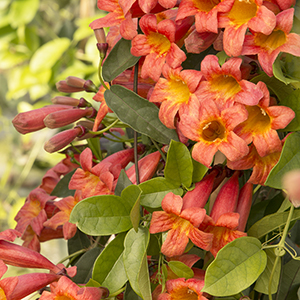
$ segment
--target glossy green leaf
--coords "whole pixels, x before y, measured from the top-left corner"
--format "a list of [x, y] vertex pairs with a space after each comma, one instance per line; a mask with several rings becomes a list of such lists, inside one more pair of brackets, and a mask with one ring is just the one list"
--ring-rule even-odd
[[130, 218], [130, 213], [132, 206], [128, 202], [123, 200], [121, 197], [112, 195], [101, 195], [87, 198], [79, 202], [73, 209], [70, 218], [70, 223], [76, 223], [78, 228], [87, 234], [96, 236], [101, 235], [107, 235], [114, 234], [129, 230], [132, 226]]
[[101, 284], [101, 286], [105, 287], [109, 289], [110, 293], [113, 293], [123, 287], [127, 280], [127, 276], [124, 267], [123, 260], [124, 240], [127, 233], [120, 233], [108, 244], [98, 257], [95, 262], [94, 267], [93, 274], [92, 278]]
[[90, 278], [88, 282], [87, 282], [85, 286], [88, 287], [101, 287], [101, 285], [96, 281], [91, 278]]
[[150, 102], [122, 86], [117, 85], [113, 85], [110, 90], [106, 90], [104, 94], [107, 105], [112, 109], [121, 121], [129, 125], [136, 131], [146, 135], [163, 144], [168, 144], [171, 139], [178, 140], [178, 137], [175, 130], [170, 129], [164, 126], [159, 119], [158, 114], [159, 110], [156, 105]]
[[72, 171], [64, 176], [57, 184], [51, 193], [51, 195], [55, 195], [55, 196], [63, 198], [69, 196], [74, 196], [75, 192], [75, 190], [69, 190], [68, 185], [70, 180], [74, 173], [75, 173], [76, 169]]
[[126, 288], [124, 294], [124, 300], [142, 300], [142, 298], [135, 293], [129, 283], [126, 286]]
[[148, 229], [139, 227], [138, 232], [133, 229], [129, 231], [125, 239], [124, 244], [125, 249], [124, 250], [123, 258], [125, 270], [131, 286], [135, 293], [145, 300], [150, 300], [152, 299], [151, 295], [150, 282], [147, 259], [147, 253], [146, 253], [149, 241], [150, 234]]
[[287, 85], [273, 76], [274, 77], [270, 77], [264, 73], [261, 74], [257, 76], [250, 80], [254, 83], [258, 83], [256, 82], [262, 81], [266, 84], [271, 93], [276, 95], [280, 102], [284, 100], [292, 91], [293, 93], [293, 87], [289, 85]]
[[182, 262], [178, 261], [170, 261], [169, 260], [168, 265], [173, 272], [180, 278], [184, 278], [187, 279], [192, 278], [194, 277], [194, 273], [192, 269], [187, 266], [187, 265]]
[[201, 181], [201, 180], [207, 172], [208, 170], [208, 168], [202, 164], [198, 162], [192, 158], [193, 168], [192, 182], [195, 183]]
[[295, 132], [288, 136], [284, 144], [280, 158], [278, 162], [268, 175], [265, 185], [275, 188], [279, 189], [283, 189], [282, 183], [282, 179], [285, 174], [290, 171], [296, 169], [300, 169], [300, 132]]
[[281, 105], [289, 107], [295, 112], [295, 118], [285, 127], [284, 131], [299, 131], [300, 129], [300, 109], [299, 105], [300, 99], [300, 90], [296, 90], [286, 96], [286, 98], [281, 101], [280, 104]]
[[[265, 269], [263, 273], [261, 274], [256, 283], [254, 289], [259, 292], [264, 294], [268, 294], [268, 291], [269, 281], [276, 257], [275, 252], [274, 254], [274, 249], [265, 249], [264, 251], [266, 252], [267, 256], [267, 264]], [[271, 286], [271, 293], [273, 294], [277, 292], [279, 281], [281, 269], [281, 258], [279, 258], [279, 262], [276, 265]]]
[[[290, 74], [286, 73], [287, 71], [284, 67], [284, 63], [281, 59], [279, 55], [273, 64], [273, 75], [279, 80], [286, 84], [297, 83], [299, 80], [299, 78], [292, 78]], [[284, 68], [284, 72], [283, 70]]]
[[61, 57], [65, 51], [69, 48], [71, 41], [67, 38], [58, 38], [48, 42], [39, 48], [34, 54], [31, 59], [30, 64], [30, 68], [31, 72], [36, 73], [44, 70], [51, 69], [54, 65]]
[[182, 185], [187, 188], [191, 186], [192, 181], [193, 167], [192, 159], [189, 151], [187, 147], [183, 143], [174, 141], [172, 139], [167, 155], [167, 159], [165, 168], [164, 173], [166, 179], [178, 186]]
[[138, 61], [140, 57], [133, 56], [131, 53], [131, 41], [121, 38], [121, 40], [114, 46], [112, 50], [109, 54], [104, 63], [103, 66], [102, 74], [105, 81], [110, 82], [120, 74], [127, 69], [135, 65]]
[[157, 177], [140, 184], [139, 186], [142, 191], [141, 200], [141, 205], [152, 208], [157, 208], [161, 206], [161, 202], [165, 195], [170, 192], [174, 193], [176, 195], [180, 195], [180, 197], [183, 193], [183, 190], [177, 186], [176, 187], [173, 183], [162, 177]]
[[130, 185], [132, 185], [132, 183], [129, 179], [124, 169], [122, 169], [118, 178], [117, 184], [115, 190], [115, 195], [120, 196], [123, 190]]
[[261, 244], [258, 239], [251, 237], [241, 237], [228, 244], [219, 251], [214, 261], [211, 263], [206, 271], [205, 278], [205, 285], [202, 290], [202, 291], [210, 294], [214, 296], [228, 296], [237, 294], [244, 290], [257, 280], [259, 276], [264, 270], [267, 262], [266, 253], [261, 248]]
[[16, 28], [16, 27], [21, 26], [27, 24], [32, 21], [39, 7], [40, 1], [38, 0], [14, 0], [11, 5], [9, 13], [10, 18], [11, 22], [11, 25]]
[[71, 279], [76, 283], [79, 283], [84, 284], [82, 283], [87, 283], [92, 276], [92, 271], [95, 259], [97, 258], [101, 251], [100, 247], [96, 247], [89, 250], [81, 256], [77, 263], [75, 264], [77, 267], [77, 272], [75, 276]]
[[[268, 215], [263, 218], [257, 222], [248, 230], [247, 235], [255, 237], [259, 239], [266, 235], [267, 234], [279, 228], [279, 227], [283, 227], [286, 223], [289, 212], [289, 211], [285, 212], [277, 213], [269, 215]], [[294, 221], [300, 219], [300, 210], [295, 210], [292, 217], [291, 221]]]
[[122, 199], [126, 200], [129, 203], [133, 203], [132, 208], [130, 212], [130, 217], [132, 224], [133, 227], [137, 232], [140, 221], [140, 197], [142, 193], [141, 189], [137, 186], [135, 185], [131, 185], [122, 191], [121, 195]]

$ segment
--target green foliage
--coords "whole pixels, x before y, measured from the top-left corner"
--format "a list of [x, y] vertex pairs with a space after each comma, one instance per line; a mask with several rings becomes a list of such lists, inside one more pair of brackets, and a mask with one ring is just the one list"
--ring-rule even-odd
[[159, 110], [156, 105], [150, 102], [122, 86], [118, 85], [113, 85], [110, 90], [106, 90], [104, 94], [107, 105], [111, 108], [122, 122], [131, 126], [135, 130], [150, 137], [159, 142], [167, 145], [171, 139], [178, 140], [175, 130], [169, 129], [163, 125], [159, 119], [158, 114]]
[[264, 270], [267, 263], [267, 257], [265, 253], [261, 248], [261, 243], [256, 238], [250, 237], [241, 237], [228, 244], [219, 251], [216, 258], [209, 266], [206, 272], [205, 279], [205, 287], [201, 290], [215, 296], [228, 296], [236, 294], [244, 290], [257, 280], [257, 279]]
[[180, 278], [185, 278], [187, 279], [192, 278], [194, 277], [194, 273], [193, 270], [183, 263], [179, 261], [170, 261], [169, 260], [168, 265], [173, 272]]

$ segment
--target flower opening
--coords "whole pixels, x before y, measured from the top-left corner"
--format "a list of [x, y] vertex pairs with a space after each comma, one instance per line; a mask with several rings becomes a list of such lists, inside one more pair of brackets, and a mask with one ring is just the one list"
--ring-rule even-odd
[[226, 98], [230, 98], [237, 94], [237, 93], [241, 91], [241, 89], [240, 85], [236, 79], [232, 76], [223, 74], [225, 75], [219, 75], [214, 77], [211, 82], [210, 81], [212, 91], [222, 92], [225, 96]]
[[200, 0], [196, 1], [198, 0], [193, 0], [193, 3], [196, 8], [201, 11], [209, 12], [210, 11], [220, 3], [222, 1], [216, 0], [206, 0], [204, 1]]
[[257, 5], [254, 1], [248, 0], [236, 0], [229, 13], [228, 16], [231, 21], [238, 25], [244, 24], [256, 16], [257, 10], [258, 9]]
[[202, 131], [201, 135], [202, 139], [208, 142], [213, 142], [217, 140], [218, 139], [222, 140], [226, 138], [226, 129], [220, 120], [214, 120], [209, 122], [204, 123], [204, 126], [202, 127]]
[[160, 55], [166, 55], [169, 50], [171, 46], [171, 43], [167, 37], [159, 33], [155, 32], [151, 32], [147, 37], [148, 42], [151, 47], [151, 52], [155, 52], [159, 54]]
[[255, 35], [254, 44], [268, 51], [273, 51], [277, 49], [279, 47], [285, 44], [287, 40], [286, 34], [284, 31], [275, 29], [270, 35], [266, 35], [262, 33], [258, 33]]

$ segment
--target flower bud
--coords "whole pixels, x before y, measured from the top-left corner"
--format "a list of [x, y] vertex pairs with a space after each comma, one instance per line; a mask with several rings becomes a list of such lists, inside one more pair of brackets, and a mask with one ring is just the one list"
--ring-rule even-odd
[[95, 114], [95, 110], [92, 108], [81, 109], [79, 108], [75, 108], [71, 109], [67, 109], [62, 112], [64, 113], [56, 112], [52, 113], [47, 116], [44, 120], [44, 122], [45, 126], [52, 129], [57, 128], [59, 128], [70, 124], [78, 120], [83, 117], [93, 117]]
[[45, 143], [44, 148], [46, 152], [52, 153], [60, 150], [66, 146], [73, 141], [76, 137], [81, 136], [85, 133], [85, 128], [81, 126], [77, 126], [72, 129], [66, 130], [59, 133], [54, 136], [48, 141]]
[[83, 92], [83, 90], [87, 92], [93, 92], [97, 93], [98, 89], [97, 88], [91, 80], [87, 80], [73, 76], [70, 76], [66, 78], [66, 84], [71, 87], [78, 88], [80, 88]]
[[56, 83], [56, 87], [59, 92], [70, 93], [78, 92], [83, 91], [85, 90], [83, 88], [70, 86], [67, 84], [65, 80], [64, 81], [60, 81]]
[[83, 98], [77, 99], [75, 98], [63, 96], [57, 96], [51, 99], [51, 100], [53, 104], [67, 105], [72, 106], [82, 107], [86, 107], [90, 104]]
[[108, 43], [98, 43], [96, 44], [100, 54], [100, 58], [103, 59], [105, 58], [107, 51], [108, 47]]
[[21, 113], [16, 116], [12, 121], [13, 124], [15, 128], [19, 133], [24, 134], [40, 130], [41, 129], [45, 128], [44, 120], [47, 115], [51, 114], [51, 113], [63, 110], [69, 109], [69, 105], [48, 105], [50, 106], [45, 106], [41, 108], [26, 112]]
[[94, 29], [94, 33], [97, 41], [97, 43], [106, 43], [106, 38], [105, 33], [103, 28], [96, 28], [98, 29]]
[[300, 171], [299, 169], [295, 169], [286, 173], [283, 177], [282, 184], [283, 182], [283, 187], [289, 198], [291, 202], [296, 208], [300, 206]]

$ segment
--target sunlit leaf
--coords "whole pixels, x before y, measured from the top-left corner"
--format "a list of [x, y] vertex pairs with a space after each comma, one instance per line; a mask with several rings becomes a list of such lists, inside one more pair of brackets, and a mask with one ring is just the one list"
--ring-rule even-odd
[[139, 96], [135, 93], [119, 85], [112, 85], [110, 90], [106, 90], [104, 94], [107, 105], [112, 109], [121, 121], [127, 124], [137, 131], [148, 136], [161, 143], [168, 144], [171, 139], [178, 140], [178, 138], [175, 130], [170, 129], [164, 126], [159, 119], [158, 114], [159, 110], [156, 105]]
[[32, 21], [39, 7], [40, 1], [41, 0], [13, 0], [10, 9], [9, 14], [11, 21], [11, 25], [16, 28], [16, 27], [21, 26], [27, 24]]
[[219, 251], [215, 260], [211, 263], [206, 271], [205, 278], [205, 285], [202, 290], [202, 291], [210, 294], [214, 296], [228, 296], [237, 294], [244, 290], [257, 280], [259, 276], [264, 270], [267, 262], [266, 253], [261, 248], [261, 244], [258, 239], [251, 237], [241, 237], [228, 244]]
[[282, 183], [282, 179], [285, 174], [290, 171], [296, 169], [300, 169], [300, 151], [299, 153], [300, 145], [300, 132], [295, 132], [288, 136], [284, 144], [280, 158], [278, 162], [272, 170], [266, 180], [265, 185], [275, 188], [279, 189], [283, 189]]
[[169, 260], [168, 265], [170, 268], [179, 278], [183, 278], [187, 279], [192, 278], [194, 277], [194, 273], [193, 270], [186, 265], [182, 262], [178, 261], [170, 261]]

